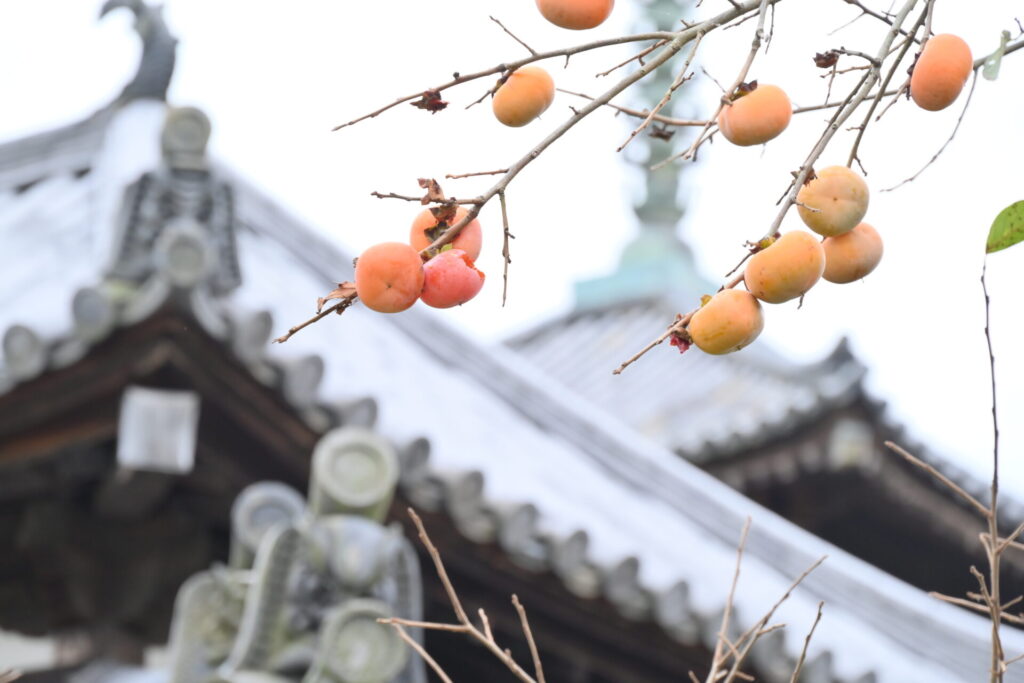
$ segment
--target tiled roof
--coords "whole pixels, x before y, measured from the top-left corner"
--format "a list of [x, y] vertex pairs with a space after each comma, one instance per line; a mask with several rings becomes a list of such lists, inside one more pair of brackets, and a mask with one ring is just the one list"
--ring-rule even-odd
[[[306, 316], [315, 297], [337, 279], [350, 277], [351, 257], [288, 216], [243, 181], [222, 170], [219, 177], [233, 186], [242, 286], [228, 297], [214, 299], [200, 288], [177, 292], [157, 273], [122, 300], [101, 286], [103, 262], [91, 256], [113, 229], [98, 198], [110, 191], [110, 169], [76, 175], [80, 159], [69, 153], [67, 168], [51, 162], [48, 176], [19, 194], [0, 184], [0, 244], [14, 238], [18, 247], [0, 254], [0, 330], [5, 331], [0, 375], [10, 387], [50, 368], [73, 361], [110, 330], [139, 321], [170, 299], [189, 309], [201, 326], [236, 352], [258, 378], [279, 388], [300, 412], [315, 420], [317, 406], [343, 404], [376, 419], [375, 430], [400, 446], [403, 492], [420, 507], [445, 510], [471, 542], [496, 541], [524, 568], [554, 571], [570, 590], [582, 596], [603, 595], [631, 618], [653, 620], [682, 640], [713, 645], [732, 574], [738, 533], [747, 515], [754, 519], [736, 599], [739, 623], [754, 621], [818, 556], [830, 556], [777, 613], [789, 627], [766, 638], [756, 652], [758, 667], [785, 681], [821, 599], [827, 602], [804, 681], [918, 682], [979, 680], [988, 665], [988, 630], [984, 619], [941, 603], [794, 526], [642, 436], [609, 411], [588, 404], [507, 349], [484, 349], [420, 307], [389, 317], [355, 306], [340, 319], [327, 319], [279, 346], [266, 345], [269, 335]], [[766, 381], [779, 396], [793, 397], [792, 410], [841, 394], [858, 379], [823, 365], [821, 390], [810, 391], [781, 367], [769, 373], [752, 365], [745, 371]], [[113, 128], [158, 136], [150, 115], [131, 105], [110, 121]], [[1004, 645], [1010, 653], [1024, 651], [1024, 633], [1004, 631]], [[127, 144], [115, 130], [103, 145]], [[122, 150], [101, 149], [102, 157], [114, 160]], [[1024, 681], [1024, 670], [1012, 671], [1007, 680]], [[785, 420], [786, 414], [765, 414], [760, 420]], [[725, 371], [709, 364], [708, 377]], [[640, 315], [635, 327], [650, 329]]]
[[859, 392], [865, 369], [841, 344], [831, 356], [818, 364], [799, 365], [789, 362], [760, 341], [738, 353], [724, 356], [708, 356], [694, 350], [681, 355], [665, 343], [617, 376], [611, 372], [673, 321], [675, 313], [663, 299], [655, 297], [619, 303], [603, 308], [580, 311], [542, 324], [536, 329], [508, 340], [508, 344], [542, 371], [655, 440], [676, 450], [695, 463], [734, 455], [810, 421], [829, 409], [849, 403]]

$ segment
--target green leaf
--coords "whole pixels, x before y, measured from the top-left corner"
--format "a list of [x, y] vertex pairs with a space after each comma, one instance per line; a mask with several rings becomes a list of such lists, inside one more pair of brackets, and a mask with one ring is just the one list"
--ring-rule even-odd
[[1012, 246], [1024, 240], [1024, 200], [1014, 203], [1002, 210], [995, 219], [990, 230], [986, 246], [986, 253], [992, 253]]
[[986, 58], [982, 72], [983, 77], [988, 80], [995, 81], [998, 76], [1001, 60], [1005, 52], [1006, 46], [1010, 39], [1010, 32], [1005, 30], [1001, 32], [1000, 45], [993, 53]]

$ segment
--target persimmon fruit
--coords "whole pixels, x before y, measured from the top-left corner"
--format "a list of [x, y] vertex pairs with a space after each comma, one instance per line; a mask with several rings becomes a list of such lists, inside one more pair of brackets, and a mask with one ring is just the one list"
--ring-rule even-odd
[[495, 93], [491, 104], [495, 116], [503, 124], [512, 127], [519, 127], [527, 125], [545, 111], [553, 102], [555, 91], [554, 81], [544, 69], [533, 65], [522, 67], [513, 72]]
[[849, 283], [863, 278], [876, 268], [883, 256], [883, 243], [877, 231], [870, 224], [862, 222], [849, 232], [833, 237], [827, 238], [822, 244], [826, 262], [823, 276], [827, 281], [840, 284]]
[[393, 313], [405, 310], [412, 306], [420, 296], [424, 282], [424, 274], [423, 263], [417, 250], [407, 244], [396, 242], [387, 242], [371, 246], [360, 255], [356, 263], [355, 272], [355, 283], [358, 297], [367, 307], [375, 311], [385, 313]]
[[916, 104], [925, 110], [934, 111], [945, 109], [956, 100], [973, 69], [973, 59], [969, 46], [958, 36], [950, 34], [940, 34], [929, 39], [914, 67], [910, 84], [910, 94]]
[[[416, 251], [421, 251], [432, 243], [444, 230], [462, 220], [469, 212], [464, 208], [458, 207], [452, 220], [441, 225], [430, 209], [425, 209], [418, 214], [412, 224], [410, 232], [410, 244]], [[473, 262], [479, 257], [482, 244], [482, 229], [478, 220], [474, 219], [461, 229], [459, 233], [451, 243], [453, 248], [463, 250]]]
[[472, 260], [467, 253], [459, 249], [449, 249], [437, 254], [423, 265], [424, 283], [420, 297], [425, 304], [437, 308], [448, 308], [465, 303], [477, 295], [483, 286], [485, 278], [484, 273], [476, 269]]
[[750, 146], [764, 143], [780, 135], [789, 124], [792, 114], [792, 105], [786, 93], [776, 85], [758, 85], [755, 89], [735, 99], [731, 104], [724, 107], [718, 117], [718, 126], [724, 137], [732, 143], [741, 146]]
[[721, 355], [740, 350], [754, 341], [763, 329], [764, 322], [762, 309], [758, 300], [749, 292], [737, 289], [726, 289], [717, 293], [704, 305], [694, 313], [686, 329], [693, 343], [704, 352], [715, 355]]
[[562, 28], [577, 30], [582, 30], [594, 28], [604, 22], [610, 14], [614, 5], [614, 0], [536, 0], [537, 6], [543, 16], [550, 22]]
[[797, 196], [798, 212], [805, 225], [815, 232], [826, 237], [836, 236], [852, 230], [866, 216], [869, 200], [869, 192], [866, 182], [852, 170], [844, 166], [831, 166], [817, 172], [817, 177], [802, 187]]
[[826, 266], [825, 252], [820, 241], [809, 233], [798, 230], [785, 233], [769, 246], [751, 257], [744, 274], [744, 283], [752, 295], [767, 303], [781, 303], [800, 297], [813, 287], [821, 277]]

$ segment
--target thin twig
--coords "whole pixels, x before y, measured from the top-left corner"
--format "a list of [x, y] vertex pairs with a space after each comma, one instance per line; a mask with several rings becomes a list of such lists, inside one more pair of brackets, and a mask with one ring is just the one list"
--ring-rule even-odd
[[984, 262], [980, 280], [984, 298], [985, 320], [984, 330], [989, 360], [992, 403], [993, 451], [993, 470], [991, 486], [990, 512], [988, 520], [990, 542], [987, 544], [990, 575], [989, 602], [992, 625], [992, 666], [991, 679], [992, 683], [1000, 683], [1003, 679], [1004, 655], [1000, 634], [1002, 608], [1000, 595], [1001, 563], [1002, 545], [996, 542], [999, 536], [998, 527], [999, 461], [999, 431], [997, 411], [997, 395], [994, 352], [992, 345], [990, 327], [990, 300], [986, 280], [987, 258]]
[[[743, 554], [751, 522], [749, 515], [745, 520], [737, 547], [735, 566], [731, 586], [728, 594], [712, 660], [712, 665], [707, 677], [707, 683], [712, 683], [717, 680], [719, 670], [724, 662], [722, 651], [723, 646], [728, 640], [728, 632], [735, 594], [738, 583], [741, 567]], [[737, 652], [733, 657], [739, 657]], [[736, 648], [731, 647], [734, 653]]]
[[1024, 533], [1024, 522], [1021, 522], [1011, 534], [1004, 539], [1000, 539], [997, 549], [1001, 554], [1005, 549], [1014, 545], [1020, 545], [1019, 543], [1015, 543], [1015, 539], [1020, 536], [1021, 533]]
[[914, 180], [919, 176], [930, 166], [935, 162], [953, 140], [957, 133], [969, 106], [978, 80], [978, 72], [974, 70], [971, 86], [966, 100], [952, 132], [949, 137], [927, 163], [919, 170], [911, 176], [905, 179], [896, 185], [891, 187], [882, 189], [881, 192], [890, 192]]
[[[991, 612], [987, 606], [968, 600], [947, 595], [933, 591], [928, 593], [928, 595], [939, 600], [975, 611], [988, 615]], [[1018, 625], [1024, 625], [1024, 618], [1019, 617], [1008, 613], [1001, 613], [1002, 620]]]
[[807, 655], [808, 647], [817, 626], [821, 619], [824, 602], [822, 601], [818, 603], [817, 613], [810, 630], [805, 638], [802, 650], [789, 683], [797, 683], [800, 674]]
[[[459, 631], [464, 632], [482, 644], [509, 669], [511, 673], [524, 683], [539, 683], [516, 662], [507, 649], [503, 650], [494, 639], [486, 615], [482, 615], [485, 632], [478, 629], [469, 619], [448, 576], [439, 552], [429, 537], [421, 519], [412, 508], [408, 508], [408, 513], [417, 529], [418, 535], [432, 560], [439, 578], [449, 598], [459, 623], [464, 628], [443, 628], [448, 625], [421, 626], [425, 628], [439, 628], [443, 630]], [[395, 623], [404, 624], [404, 620], [392, 619]]]
[[469, 74], [457, 74], [450, 80], [439, 86], [401, 97], [394, 101], [371, 112], [334, 127], [332, 132], [375, 117], [403, 103], [421, 98], [424, 92], [433, 92], [440, 93], [452, 87], [488, 76], [514, 70], [529, 63], [555, 57], [567, 57], [584, 52], [614, 45], [651, 40], [671, 40], [679, 34], [669, 32], [652, 32], [642, 34], [630, 35], [595, 41], [581, 45], [537, 54], [522, 59], [500, 64], [491, 68]]
[[[667, 125], [681, 127], [704, 126], [708, 121], [701, 119], [682, 119], [670, 117], [659, 114], [655, 114], [652, 118], [653, 121]], [[627, 115], [642, 119], [647, 117], [651, 114], [647, 109], [639, 110], [622, 106], [609, 102], [604, 105]], [[590, 100], [596, 99], [583, 93], [568, 90], [560, 88], [555, 89], [561, 92]]]
[[914, 456], [898, 445], [890, 441], [885, 441], [884, 445], [891, 450], [898, 454], [910, 463], [926, 471], [945, 485], [978, 510], [986, 520], [990, 515], [989, 510], [981, 503], [957, 484], [929, 464]]
[[[391, 192], [385, 193], [377, 191], [372, 191], [371, 196], [381, 199], [396, 199], [423, 204], [431, 203], [423, 197], [425, 196], [417, 196], [403, 195]], [[473, 204], [479, 204], [478, 198], [462, 199], [458, 199], [454, 198], [446, 198], [443, 203], [448, 204], [468, 205]]]
[[527, 50], [534, 56], [539, 55], [536, 51], [510, 31], [502, 22], [493, 16], [488, 17], [497, 24], [506, 33]]
[[[860, 161], [857, 155], [859, 147], [872, 116], [900, 64], [913, 42], [909, 39], [904, 42], [901, 50], [892, 65], [871, 104], [861, 124], [847, 161], [847, 167], [852, 167], [854, 160]], [[927, 9], [911, 29], [911, 34], [915, 33], [927, 14]], [[860, 168], [863, 172], [863, 164]]]
[[502, 215], [503, 231], [503, 244], [502, 253], [504, 265], [503, 270], [503, 278], [502, 307], [506, 305], [508, 286], [508, 273], [510, 262], [510, 239], [514, 239], [514, 236], [510, 233], [507, 213], [507, 209], [505, 192], [501, 191], [498, 196]]
[[480, 617], [484, 632], [485, 636], [490, 640], [494, 641], [493, 632], [490, 623], [489, 619], [486, 614], [485, 610], [482, 607], [478, 609], [478, 616]]
[[512, 602], [519, 616], [523, 632], [527, 640], [533, 662], [538, 683], [545, 683], [545, 679], [541, 662], [536, 643], [532, 634], [524, 606], [520, 602], [516, 594], [512, 594]]
[[[846, 3], [857, 7], [862, 10], [862, 15], [868, 15], [886, 23], [893, 27], [894, 24], [892, 20], [866, 7], [858, 0], [842, 0]], [[899, 28], [900, 35], [908, 36], [912, 35]]]
[[435, 565], [435, 569], [445, 589], [460, 624], [469, 625], [470, 623], [456, 592], [448, 576], [439, 552], [429, 537], [419, 516], [411, 507], [406, 510], [416, 526], [419, 537]]
[[688, 149], [678, 154], [669, 156], [664, 160], [652, 166], [651, 170], [656, 170], [676, 159], [687, 160], [693, 157], [699, 148], [710, 136], [708, 132], [713, 123], [717, 121], [719, 115], [726, 106], [731, 106], [730, 97], [745, 80], [751, 66], [764, 38], [764, 26], [767, 13], [768, 0], [761, 0], [758, 9], [758, 22], [747, 58], [731, 87], [721, 97], [717, 108], [702, 130]]
[[659, 40], [654, 43], [637, 54], [603, 72], [595, 74], [595, 77], [604, 77], [609, 75], [616, 70], [634, 61], [640, 61], [641, 65], [643, 62], [643, 57], [649, 54], [659, 47], [665, 44], [666, 40]]
[[287, 333], [273, 340], [273, 343], [284, 343], [299, 331], [332, 313], [341, 314], [356, 301], [357, 296], [353, 294], [342, 299], [335, 304], [323, 310], [304, 322], [290, 328]]
[[509, 172], [507, 168], [503, 168], [492, 171], [475, 172], [460, 174], [447, 174], [445, 179], [459, 179], [478, 176], [489, 175], [496, 175]]
[[427, 652], [422, 645], [409, 635], [401, 625], [392, 621], [388, 622], [397, 632], [400, 637], [425, 661], [444, 683], [453, 683], [450, 678], [433, 658]]
[[703, 33], [699, 33], [696, 38], [688, 55], [677, 76], [656, 106], [650, 112], [640, 125], [635, 128], [630, 134], [626, 141], [619, 146], [616, 151], [620, 152], [641, 132], [648, 127], [655, 116], [666, 106], [674, 92], [693, 75], [687, 76], [687, 72], [694, 58], [703, 37]]

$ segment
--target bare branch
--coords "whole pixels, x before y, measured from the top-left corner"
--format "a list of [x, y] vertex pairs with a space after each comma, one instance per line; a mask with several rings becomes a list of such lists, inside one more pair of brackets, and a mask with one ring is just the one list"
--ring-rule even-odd
[[[652, 118], [653, 121], [667, 125], [680, 127], [703, 126], [708, 122], [705, 120], [685, 119], [681, 119], [655, 114]], [[627, 115], [643, 119], [651, 115], [648, 110], [639, 110], [625, 107], [609, 102], [604, 105]], [[557, 88], [558, 91], [586, 99], [591, 101], [596, 99], [588, 95], [560, 88]]]
[[510, 248], [509, 241], [514, 238], [509, 229], [505, 192], [503, 191], [498, 194], [502, 214], [503, 232], [503, 244], [502, 253], [504, 265], [503, 270], [503, 278], [502, 307], [506, 305], [508, 286], [508, 271], [511, 260], [510, 257]]
[[[614, 45], [651, 40], [671, 40], [679, 34], [669, 32], [653, 32], [600, 40], [573, 47], [535, 54], [523, 59], [500, 64], [491, 68], [465, 75], [457, 74], [450, 80], [439, 86], [425, 90], [440, 93], [452, 87], [488, 76], [514, 70], [529, 63], [555, 57], [567, 57], [584, 52]], [[332, 132], [375, 117], [403, 103], [412, 101], [423, 96], [424, 89], [400, 98], [372, 112], [335, 126]]]
[[641, 132], [646, 129], [653, 119], [668, 103], [673, 93], [685, 82], [693, 75], [687, 76], [687, 72], [699, 46], [703, 37], [703, 33], [699, 33], [696, 38], [688, 55], [676, 78], [657, 105], [650, 112], [641, 124], [632, 131], [626, 141], [619, 146], [616, 151], [621, 152], [629, 143], [634, 138]]
[[989, 510], [981, 503], [962, 488], [932, 466], [917, 458], [901, 447], [893, 442], [887, 441], [883, 444], [891, 450], [898, 454], [910, 463], [926, 471], [945, 485], [978, 510], [982, 516], [986, 519], [991, 516]]
[[651, 170], [656, 170], [676, 159], [687, 160], [693, 157], [699, 148], [710, 136], [708, 132], [725, 106], [731, 106], [730, 97], [744, 81], [764, 38], [764, 26], [767, 13], [768, 0], [761, 0], [758, 9], [758, 22], [747, 58], [744, 64], [732, 85], [723, 95], [716, 110], [690, 147], [682, 153], [670, 156], [664, 160], [653, 166]]
[[516, 594], [512, 594], [512, 602], [520, 618], [521, 626], [528, 643], [534, 665], [536, 676], [538, 683], [545, 683], [545, 679], [541, 662], [536, 644], [530, 628], [525, 609], [519, 600]]
[[342, 299], [337, 303], [319, 312], [309, 319], [304, 322], [290, 328], [287, 333], [273, 340], [274, 343], [284, 343], [299, 331], [332, 313], [341, 314], [356, 301], [357, 296], [353, 294]]
[[[728, 594], [712, 660], [712, 665], [706, 680], [709, 683], [717, 680], [719, 671], [725, 660], [722, 651], [723, 646], [728, 642], [728, 632], [731, 614], [733, 610], [733, 604], [741, 567], [743, 554], [751, 522], [749, 515], [745, 520], [737, 547], [736, 561], [731, 586]], [[739, 654], [730, 642], [729, 645], [733, 658], [738, 658]]]
[[896, 185], [891, 187], [882, 189], [881, 192], [890, 192], [914, 180], [918, 177], [930, 166], [935, 162], [953, 140], [957, 133], [969, 106], [978, 80], [978, 71], [974, 71], [971, 86], [963, 108], [952, 132], [949, 137], [927, 163], [919, 170], [911, 176], [905, 179]]
[[823, 601], [818, 603], [817, 613], [811, 628], [804, 640], [804, 644], [793, 673], [789, 683], [797, 683], [806, 657], [809, 645], [815, 630], [822, 617]]
[[[985, 614], [989, 614], [989, 609], [987, 606], [961, 598], [957, 598], [936, 592], [928, 592], [930, 596], [948, 603], [952, 604]], [[1003, 612], [1001, 616], [1004, 621], [1018, 625], [1024, 625], [1024, 618]]]
[[475, 172], [460, 174], [447, 174], [445, 179], [459, 179], [478, 176], [489, 175], [495, 175], [507, 173], [508, 169], [506, 168], [491, 171]]
[[[872, 116], [895, 73], [913, 42], [908, 39], [904, 43], [872, 102], [860, 126], [846, 165], [851, 168], [854, 160], [858, 160], [857, 153], [862, 140]], [[928, 14], [927, 9], [921, 16], [911, 30], [912, 36], [916, 32]]]
[[423, 646], [408, 634], [400, 624], [393, 622], [385, 622], [390, 623], [400, 636], [430, 667], [444, 683], [453, 683], [449, 676], [443, 670], [440, 666], [426, 651]]
[[607, 71], [595, 74], [595, 77], [602, 77], [610, 75], [614, 71], [634, 61], [638, 61], [643, 65], [643, 57], [649, 54], [659, 47], [663, 46], [667, 41], [663, 40], [659, 40], [643, 50], [641, 52], [614, 66]]
[[505, 32], [534, 56], [538, 56], [538, 53], [522, 40], [514, 34], [499, 20], [493, 16], [488, 17], [499, 26]]

